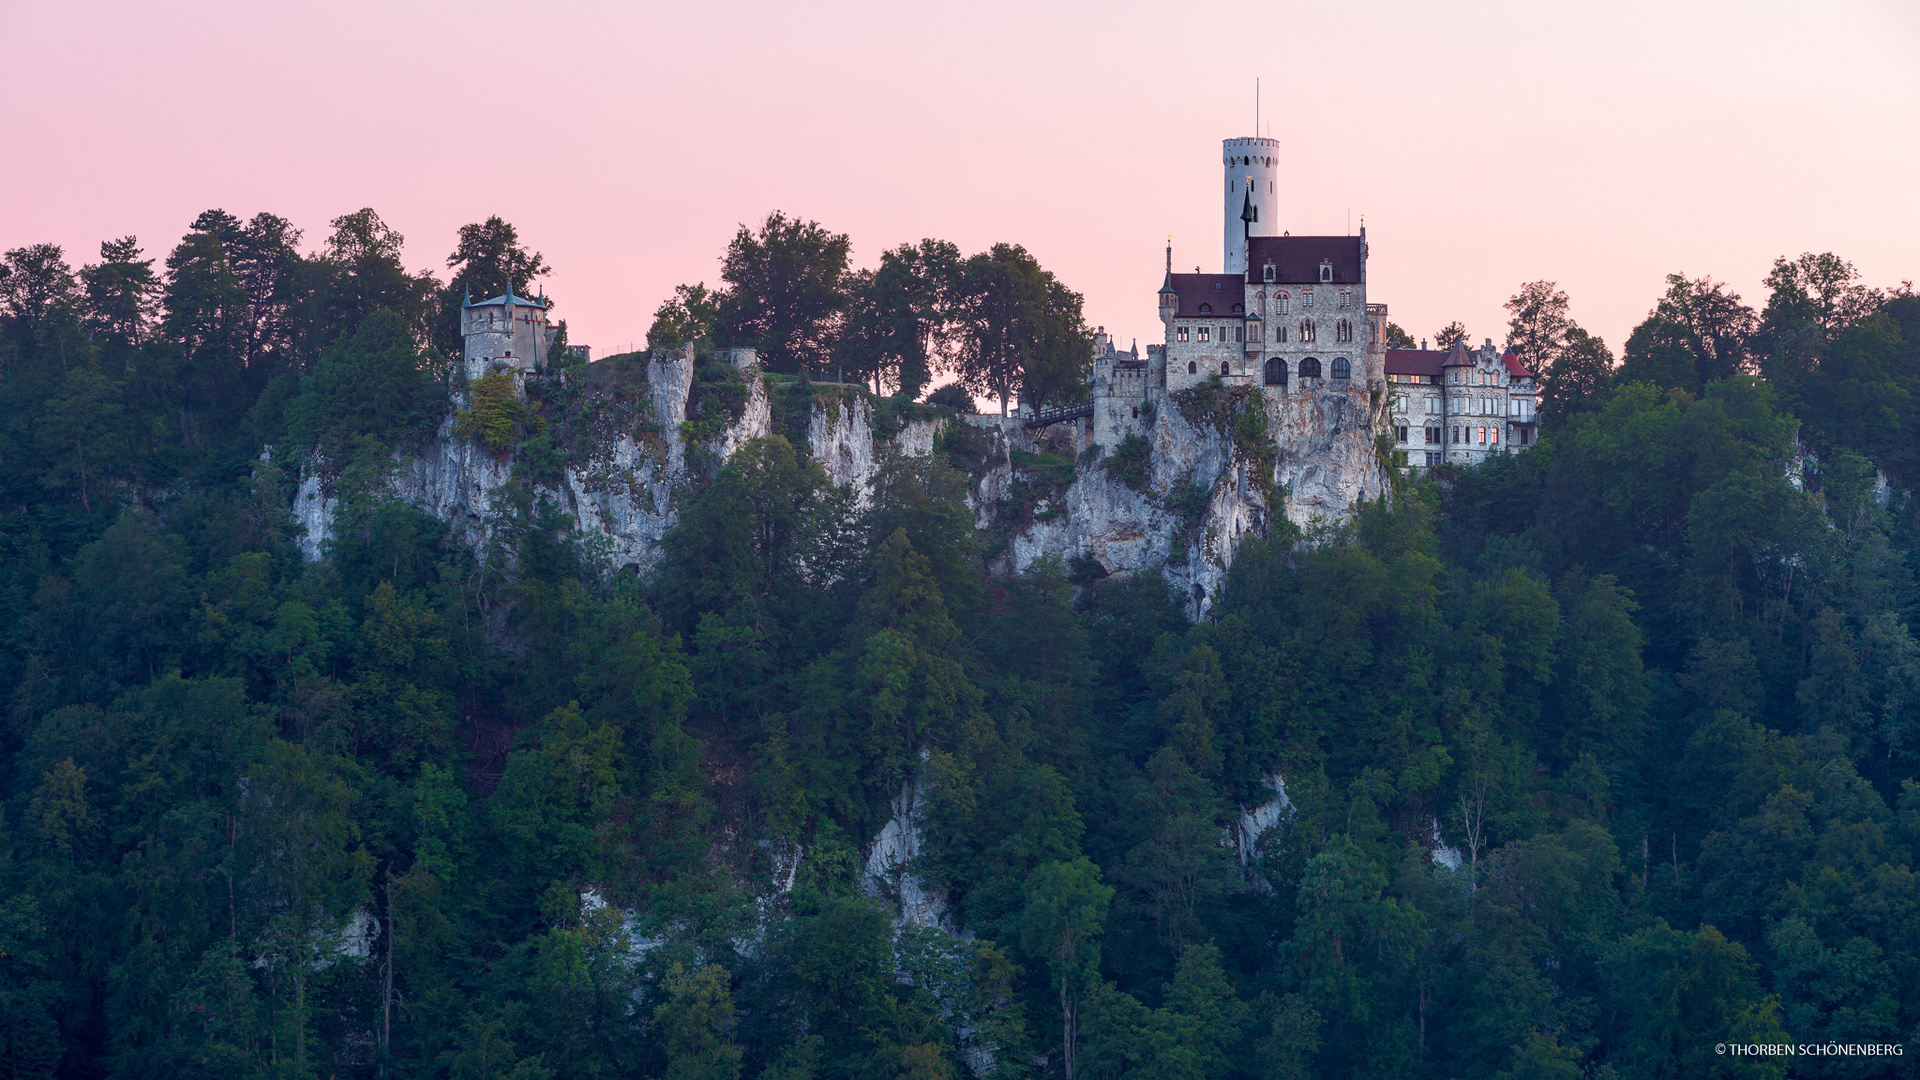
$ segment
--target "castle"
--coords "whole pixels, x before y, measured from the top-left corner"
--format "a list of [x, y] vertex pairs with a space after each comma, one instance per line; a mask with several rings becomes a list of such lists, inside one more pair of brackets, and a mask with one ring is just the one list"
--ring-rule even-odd
[[1136, 350], [1118, 352], [1104, 331], [1097, 335], [1091, 403], [1071, 412], [1092, 417], [1092, 442], [1109, 447], [1145, 430], [1164, 397], [1218, 379], [1224, 386], [1259, 386], [1274, 407], [1319, 407], [1327, 395], [1345, 396], [1390, 434], [1406, 465], [1418, 470], [1445, 462], [1476, 465], [1490, 453], [1525, 450], [1535, 439], [1537, 380], [1511, 353], [1494, 349], [1491, 340], [1476, 351], [1457, 343], [1450, 351], [1388, 348], [1386, 335], [1388, 306], [1368, 301], [1368, 240], [1364, 217], [1358, 236], [1295, 236], [1279, 228], [1277, 179], [1282, 145], [1272, 138], [1238, 138], [1223, 140], [1223, 264], [1221, 273], [1175, 273], [1171, 245], [1157, 302], [1165, 340], [1140, 358]]
[[543, 297], [535, 299], [516, 297], [510, 282], [502, 295], [479, 302], [463, 297], [461, 312], [461, 331], [463, 339], [462, 369], [469, 383], [495, 371], [511, 373], [522, 381], [527, 373], [543, 371], [558, 329], [548, 325], [548, 303]]

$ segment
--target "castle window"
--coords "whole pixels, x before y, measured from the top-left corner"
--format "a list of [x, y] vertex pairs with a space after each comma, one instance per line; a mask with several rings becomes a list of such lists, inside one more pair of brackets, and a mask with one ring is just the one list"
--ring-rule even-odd
[[1290, 313], [1290, 294], [1285, 292], [1281, 292], [1277, 294], [1277, 302], [1276, 311], [1278, 314], [1285, 315]]
[[1319, 280], [1323, 283], [1331, 283], [1333, 276], [1333, 268], [1329, 260], [1323, 260], [1320, 266], [1320, 273]]
[[1234, 314], [1244, 314], [1245, 310], [1244, 305], [1236, 302], [1231, 309]]
[[1350, 379], [1350, 367], [1348, 359], [1344, 357], [1337, 357], [1332, 361], [1331, 368], [1332, 378], [1339, 380]]
[[1343, 307], [1349, 306], [1351, 294], [1350, 290], [1341, 290], [1339, 293], [1338, 306]]
[[1352, 342], [1352, 329], [1351, 324], [1348, 320], [1342, 319], [1337, 322], [1336, 327], [1336, 341], [1345, 342]]
[[1188, 365], [1188, 374], [1197, 374], [1197, 362], [1190, 361]]
[[1185, 342], [1189, 340], [1189, 328], [1186, 326], [1180, 326], [1176, 328], [1176, 340], [1180, 342]]
[[1222, 343], [1227, 342], [1227, 328], [1224, 326], [1220, 326], [1217, 340]]
[[1490, 440], [1492, 445], [1498, 445], [1499, 441], [1500, 429], [1497, 425], [1489, 429], [1490, 433]]
[[1318, 379], [1321, 375], [1321, 366], [1318, 358], [1308, 357], [1300, 361], [1299, 374], [1303, 379], [1308, 378]]
[[[1243, 327], [1236, 327], [1235, 332], [1235, 340], [1238, 342], [1244, 342], [1244, 337], [1243, 336], [1244, 332]], [[1223, 327], [1222, 339], [1224, 342], [1224, 334], [1225, 328]]]
[[1198, 340], [1202, 342], [1206, 342], [1210, 340], [1211, 328], [1206, 326], [1198, 327]]
[[1199, 307], [1199, 312], [1203, 314], [1208, 314], [1212, 313], [1211, 304], [1203, 303]]
[[1280, 358], [1270, 358], [1264, 364], [1264, 381], [1267, 386], [1285, 386], [1287, 379], [1286, 365]]
[[1409, 428], [1406, 426], [1398, 426], [1396, 429], [1397, 441], [1403, 445], [1409, 442]]
[[1312, 320], [1302, 320], [1299, 327], [1299, 340], [1303, 343], [1309, 343], [1315, 341], [1315, 328]]
[[1274, 282], [1276, 279], [1276, 269], [1273, 263], [1269, 262], [1263, 265], [1263, 281], [1268, 282]]
[[1280, 324], [1276, 329], [1276, 341], [1280, 343], [1286, 343], [1288, 340], [1288, 327], [1284, 324]]
[[1222, 361], [1220, 373], [1223, 377], [1230, 375], [1230, 366], [1228, 362]]

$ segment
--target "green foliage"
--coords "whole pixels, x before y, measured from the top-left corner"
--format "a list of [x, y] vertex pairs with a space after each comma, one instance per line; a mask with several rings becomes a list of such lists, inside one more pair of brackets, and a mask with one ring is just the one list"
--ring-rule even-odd
[[492, 454], [510, 453], [530, 431], [542, 431], [546, 424], [519, 398], [514, 375], [496, 370], [467, 385], [468, 404], [455, 410], [453, 431], [456, 438], [478, 442]]
[[301, 378], [299, 394], [287, 405], [287, 434], [298, 447], [315, 449], [336, 468], [344, 466], [356, 441], [368, 437], [388, 451], [405, 439], [429, 433], [445, 414], [444, 367], [437, 354], [417, 349], [401, 317], [382, 308], [366, 317], [351, 336], [323, 352], [311, 372]]
[[1151, 443], [1144, 437], [1136, 433], [1130, 433], [1102, 459], [1102, 466], [1119, 481], [1135, 491], [1145, 492], [1150, 481], [1150, 465]]
[[[341, 218], [324, 256], [303, 260], [284, 220], [207, 212], [158, 275], [129, 238], [76, 274], [48, 244], [6, 252], [0, 284], [0, 544], [0, 1070], [10, 1075], [928, 1077], [1118, 1077], [1841, 1075], [1834, 1062], [1717, 1056], [1715, 1042], [1901, 1043], [1917, 1026], [1920, 650], [1913, 640], [1915, 504], [1903, 489], [1914, 303], [1867, 289], [1831, 256], [1779, 262], [1758, 317], [1712, 282], [1677, 278], [1628, 352], [1643, 380], [1595, 380], [1604, 352], [1553, 322], [1554, 289], [1533, 289], [1535, 345], [1575, 359], [1544, 440], [1527, 454], [1412, 479], [1301, 545], [1287, 528], [1241, 542], [1203, 623], [1163, 574], [1039, 558], [1022, 574], [991, 579], [970, 495], [996, 462], [991, 432], [949, 423], [930, 457], [885, 456], [865, 501], [794, 449], [814, 401], [861, 393], [883, 430], [930, 414], [853, 386], [772, 379], [776, 435], [747, 444], [680, 495], [659, 562], [642, 576], [600, 568], [530, 483], [642, 429], [645, 358], [620, 358], [533, 383], [500, 448], [517, 454], [486, 549], [387, 494], [395, 451], [443, 408], [394, 234], [368, 212]], [[322, 450], [343, 506], [321, 562], [300, 558], [280, 459]], [[1230, 436], [1249, 468], [1269, 436], [1252, 398], [1211, 384], [1182, 397], [1189, 418]], [[1015, 520], [1072, 473], [1064, 456], [1014, 457]], [[748, 386], [709, 362], [695, 387], [695, 425], [734, 417]], [[1211, 487], [1182, 484], [1167, 499], [1195, 542]], [[942, 927], [898, 918], [917, 887], [944, 904]], [[866, 859], [882, 833], [918, 851], [905, 867]], [[472, 264], [520, 250], [490, 221]]]
[[964, 387], [957, 383], [947, 383], [932, 391], [926, 398], [927, 404], [948, 407], [959, 413], [975, 413], [976, 407], [972, 395], [968, 393]]
[[[850, 245], [846, 234], [833, 234], [814, 221], [803, 221], [774, 211], [755, 232], [741, 225], [722, 261], [722, 276], [729, 287], [714, 298], [713, 333], [717, 344], [754, 346], [771, 370], [786, 373], [829, 371], [837, 320], [845, 308]], [[694, 314], [696, 296], [684, 296], [689, 315]]]

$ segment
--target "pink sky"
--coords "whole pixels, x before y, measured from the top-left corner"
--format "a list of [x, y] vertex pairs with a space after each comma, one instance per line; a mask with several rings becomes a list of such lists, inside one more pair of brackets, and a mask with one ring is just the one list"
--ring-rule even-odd
[[1912, 1], [1800, 3], [1051, 3], [862, 4], [722, 3], [112, 3], [8, 4], [9, 61], [0, 76], [12, 108], [0, 247], [57, 241], [75, 265], [96, 258], [100, 240], [133, 232], [161, 258], [203, 208], [288, 215], [317, 247], [331, 217], [370, 205], [407, 237], [409, 265], [441, 271], [459, 225], [499, 213], [556, 268], [545, 283], [576, 340], [603, 354], [643, 340], [652, 312], [677, 282], [717, 281], [718, 257], [735, 228], [779, 208], [851, 234], [857, 264], [870, 265], [884, 248], [934, 235], [974, 252], [998, 240], [1022, 243], [1086, 299], [1088, 319], [1126, 340], [1159, 341], [1155, 302], [1165, 237], [1173, 233], [1176, 266], [1219, 269], [1219, 140], [1252, 133], [1255, 77], [1264, 85], [1263, 117], [1294, 157], [1283, 173], [1281, 224], [1295, 233], [1344, 232], [1365, 213], [1372, 243], [1370, 295], [1417, 337], [1459, 318], [1476, 338], [1503, 334], [1502, 302], [1528, 279], [1553, 278], [1571, 294], [1574, 317], [1617, 349], [1674, 270], [1724, 279], [1757, 305], [1772, 257], [1832, 249], [1881, 286], [1920, 275], [1920, 14]]

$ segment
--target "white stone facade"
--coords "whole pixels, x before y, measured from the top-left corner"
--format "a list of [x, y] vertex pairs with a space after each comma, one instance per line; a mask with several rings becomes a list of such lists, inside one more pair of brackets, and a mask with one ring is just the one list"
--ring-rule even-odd
[[1512, 356], [1487, 339], [1479, 349], [1468, 350], [1462, 342], [1450, 350], [1392, 350], [1387, 354], [1388, 410], [1396, 448], [1405, 455], [1405, 463], [1417, 470], [1445, 463], [1471, 466], [1482, 463], [1492, 454], [1525, 452], [1537, 439], [1538, 379]]

